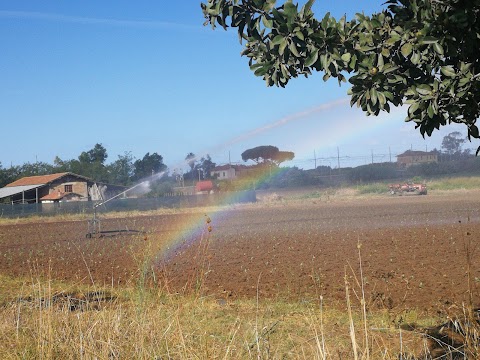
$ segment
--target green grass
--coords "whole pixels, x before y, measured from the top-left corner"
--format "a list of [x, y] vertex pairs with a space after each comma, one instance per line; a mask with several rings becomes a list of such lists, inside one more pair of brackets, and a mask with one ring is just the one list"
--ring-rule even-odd
[[439, 190], [443, 191], [456, 190], [469, 190], [480, 189], [480, 177], [454, 177], [450, 178], [449, 177], [445, 178], [433, 179], [427, 183], [429, 190]]
[[377, 183], [373, 183], [361, 185], [357, 186], [356, 189], [357, 194], [361, 195], [370, 194], [387, 194], [389, 189], [388, 188], [388, 183], [384, 183], [376, 182]]
[[[425, 182], [427, 185], [428, 191], [444, 191], [467, 190], [473, 190], [480, 189], [480, 177], [443, 177], [445, 178], [427, 179], [415, 179], [415, 182]], [[390, 182], [378, 182], [360, 185], [355, 188], [358, 195], [373, 194], [388, 194], [388, 185], [391, 183], [400, 183], [403, 181], [392, 181]]]

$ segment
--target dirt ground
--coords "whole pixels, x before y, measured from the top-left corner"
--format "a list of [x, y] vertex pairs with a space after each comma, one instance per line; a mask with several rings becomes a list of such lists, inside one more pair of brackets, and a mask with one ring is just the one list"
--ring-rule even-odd
[[29, 277], [46, 276], [54, 279], [108, 286], [133, 285], [144, 279], [147, 283], [168, 287], [169, 292], [200, 291], [218, 298], [253, 297], [287, 297], [305, 301], [315, 301], [321, 294], [327, 304], [345, 304], [347, 283], [352, 302], [359, 305], [362, 283], [369, 308], [404, 309], [414, 308], [430, 312], [442, 312], [471, 300], [480, 305], [480, 193], [458, 192], [454, 194], [354, 199], [342, 201], [326, 201], [315, 198], [289, 202], [278, 200], [250, 205], [233, 206], [204, 213], [129, 216], [102, 220], [102, 230], [129, 229], [141, 230], [146, 233], [126, 233], [114, 236], [86, 238], [87, 221], [43, 221], [0, 224], [0, 274]]

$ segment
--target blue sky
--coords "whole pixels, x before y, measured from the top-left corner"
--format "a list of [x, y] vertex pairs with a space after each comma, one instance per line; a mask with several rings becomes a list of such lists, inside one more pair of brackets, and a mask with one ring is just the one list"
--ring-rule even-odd
[[[111, 162], [128, 150], [138, 159], [148, 152], [160, 154], [171, 169], [183, 166], [183, 160], [190, 151], [200, 156], [209, 153], [217, 164], [241, 161], [241, 153], [246, 149], [260, 145], [275, 145], [281, 149], [295, 152], [295, 159], [285, 165], [313, 168], [315, 153], [318, 165], [336, 165], [337, 148], [342, 158], [342, 166], [352, 166], [373, 161], [388, 161], [389, 157], [411, 148], [419, 150], [440, 148], [442, 137], [455, 130], [465, 131], [460, 127], [447, 127], [425, 141], [410, 123], [404, 123], [405, 109], [398, 109], [377, 118], [367, 117], [357, 108], [350, 109], [346, 94], [349, 84], [339, 87], [335, 79], [324, 84], [319, 74], [291, 81], [286, 89], [269, 88], [249, 70], [246, 58], [240, 57], [241, 48], [235, 31], [212, 30], [204, 26], [199, 0], [167, 1], [38, 1], [4, 1], [0, 3], [0, 122], [1, 126], [0, 161], [4, 167], [38, 161], [53, 163], [53, 158], [71, 159], [101, 142], [106, 148]], [[316, 2], [314, 10], [318, 18], [328, 11], [337, 16], [380, 11], [383, 1], [323, 1]]]

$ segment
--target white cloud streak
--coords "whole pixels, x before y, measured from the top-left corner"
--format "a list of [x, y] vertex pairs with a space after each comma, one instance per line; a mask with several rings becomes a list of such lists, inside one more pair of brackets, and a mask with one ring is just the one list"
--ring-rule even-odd
[[0, 10], [0, 17], [5, 18], [19, 19], [69, 23], [85, 25], [99, 25], [125, 27], [138, 28], [163, 29], [194, 30], [202, 29], [202, 25], [194, 26], [180, 23], [160, 21], [127, 20], [102, 18], [82, 17], [50, 13]]

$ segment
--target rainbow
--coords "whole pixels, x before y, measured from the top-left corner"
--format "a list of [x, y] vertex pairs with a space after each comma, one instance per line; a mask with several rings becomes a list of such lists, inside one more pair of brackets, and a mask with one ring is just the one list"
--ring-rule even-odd
[[[365, 118], [361, 111], [346, 106], [349, 102], [348, 98], [342, 98], [283, 118], [274, 122], [267, 124], [236, 137], [222, 144], [203, 152], [203, 156], [207, 154], [214, 154], [237, 143], [243, 142], [281, 127], [288, 135], [290, 139], [295, 138], [295, 128], [300, 120], [304, 121], [303, 126], [311, 126], [307, 122], [314, 122], [319, 129], [315, 132], [311, 131], [308, 139], [302, 138], [301, 146], [296, 148], [296, 152], [305, 150], [309, 151], [322, 143], [320, 150], [337, 145], [342, 142], [354, 140], [367, 134], [371, 135], [385, 130], [385, 127], [390, 126], [393, 121], [387, 121], [384, 116]], [[236, 194], [225, 192], [224, 198], [220, 200], [218, 206], [209, 209], [209, 213], [202, 216], [195, 214], [186, 214], [181, 224], [175, 224], [178, 230], [173, 232], [163, 240], [164, 245], [161, 252], [157, 257], [167, 261], [179, 251], [208, 235], [206, 220], [208, 216], [212, 221], [213, 229], [234, 210], [226, 204], [231, 204]], [[240, 183], [244, 184], [236, 190], [245, 190], [258, 187], [286, 169], [278, 167], [267, 167], [254, 172]], [[327, 117], [318, 120], [318, 114], [326, 114], [336, 118], [332, 120]], [[397, 109], [392, 109], [393, 114], [401, 114]], [[363, 115], [361, 120], [357, 114]], [[184, 163], [176, 167], [182, 167]]]

